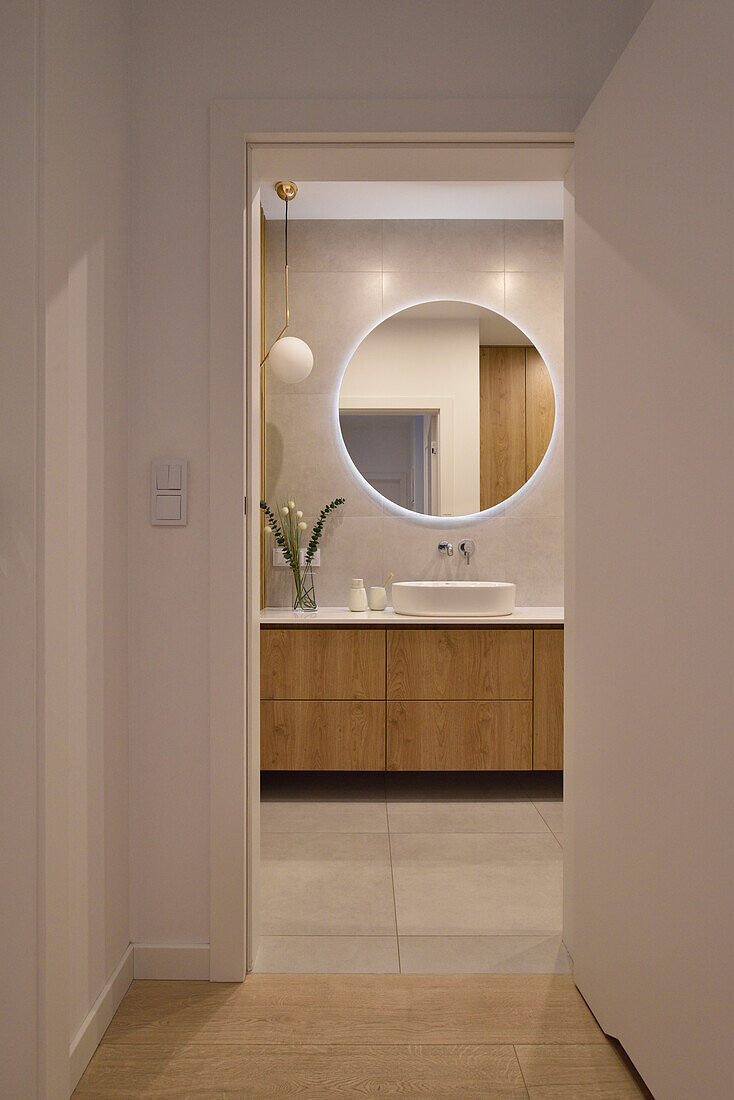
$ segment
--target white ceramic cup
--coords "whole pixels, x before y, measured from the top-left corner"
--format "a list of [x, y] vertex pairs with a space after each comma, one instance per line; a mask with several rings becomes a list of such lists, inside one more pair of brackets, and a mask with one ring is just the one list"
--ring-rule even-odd
[[387, 605], [387, 598], [385, 587], [374, 586], [369, 588], [368, 597], [369, 608], [374, 611], [384, 611]]

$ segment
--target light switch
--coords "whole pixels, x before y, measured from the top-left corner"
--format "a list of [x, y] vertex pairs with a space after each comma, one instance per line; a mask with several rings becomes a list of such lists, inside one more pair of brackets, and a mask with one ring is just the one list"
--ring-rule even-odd
[[160, 520], [175, 521], [181, 519], [181, 498], [177, 495], [171, 495], [157, 494], [155, 507], [156, 513], [156, 519]]
[[158, 490], [167, 490], [169, 487], [169, 464], [160, 462], [161, 463], [154, 463], [154, 474], [155, 488]]
[[150, 488], [151, 492], [150, 505], [150, 520], [153, 525], [174, 526], [185, 526], [187, 522], [187, 459], [165, 458], [151, 461]]

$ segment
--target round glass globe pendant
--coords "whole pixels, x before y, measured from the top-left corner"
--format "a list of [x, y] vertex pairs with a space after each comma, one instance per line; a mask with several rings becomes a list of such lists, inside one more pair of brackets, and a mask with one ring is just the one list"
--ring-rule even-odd
[[313, 367], [313, 354], [309, 346], [301, 338], [285, 335], [290, 323], [288, 263], [288, 205], [297, 193], [297, 185], [291, 181], [280, 181], [274, 185], [276, 193], [285, 204], [284, 255], [285, 315], [285, 325], [261, 363], [261, 367], [267, 360], [274, 376], [282, 382], [288, 384], [296, 384], [305, 380], [310, 374]]

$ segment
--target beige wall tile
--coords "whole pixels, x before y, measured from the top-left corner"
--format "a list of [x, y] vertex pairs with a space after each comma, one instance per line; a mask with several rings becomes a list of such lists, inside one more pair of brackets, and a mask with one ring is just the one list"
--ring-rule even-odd
[[462, 272], [473, 271], [494, 272], [504, 270], [504, 223], [500, 221], [450, 220], [383, 221], [383, 269], [387, 272], [395, 271], [410, 272], [447, 271]]
[[564, 522], [562, 517], [537, 517], [517, 519], [507, 518], [506, 523], [507, 578], [517, 585], [516, 599], [520, 606], [562, 605], [564, 600], [563, 579]]
[[[378, 220], [300, 220], [289, 217], [288, 248], [289, 273], [304, 272], [382, 272], [382, 222]], [[282, 272], [284, 259], [284, 222], [268, 222], [266, 240], [266, 268], [268, 272]]]
[[518, 220], [505, 222], [505, 270], [509, 272], [557, 272], [563, 269], [563, 222], [553, 220]]
[[426, 272], [393, 272], [385, 271], [383, 275], [383, 310], [385, 317], [420, 302], [448, 300], [465, 301], [481, 305], [500, 313], [504, 313], [505, 280], [503, 271], [481, 273], [460, 271]]

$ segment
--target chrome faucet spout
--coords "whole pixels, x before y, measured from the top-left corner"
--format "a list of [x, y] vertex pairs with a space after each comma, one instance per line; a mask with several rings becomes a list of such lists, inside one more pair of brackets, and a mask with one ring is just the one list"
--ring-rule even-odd
[[440, 553], [445, 555], [449, 557], [453, 556], [454, 551], [453, 544], [445, 541], [438, 544], [438, 549]]

